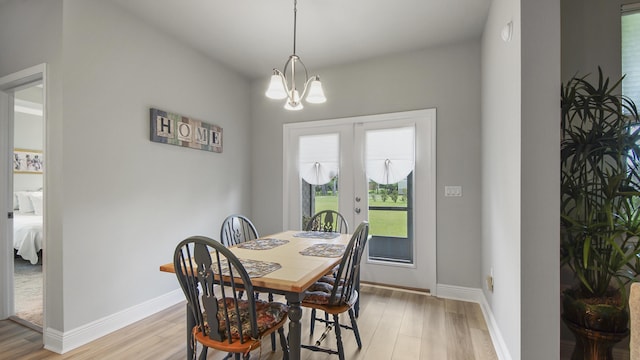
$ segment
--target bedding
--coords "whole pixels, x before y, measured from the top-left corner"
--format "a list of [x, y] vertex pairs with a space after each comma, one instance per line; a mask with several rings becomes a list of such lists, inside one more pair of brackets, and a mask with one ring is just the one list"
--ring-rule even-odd
[[14, 249], [16, 249], [18, 255], [34, 264], [38, 264], [38, 252], [42, 249], [43, 235], [43, 217], [34, 213], [28, 213], [14, 212], [13, 225], [14, 235], [13, 237]]

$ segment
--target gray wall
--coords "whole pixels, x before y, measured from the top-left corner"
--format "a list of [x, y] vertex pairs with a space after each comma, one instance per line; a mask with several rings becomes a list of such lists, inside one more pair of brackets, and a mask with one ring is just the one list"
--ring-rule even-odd
[[560, 4], [555, 0], [521, 1], [522, 36], [521, 63], [522, 90], [521, 95], [521, 180], [521, 277], [521, 337], [522, 341], [521, 358], [531, 360], [556, 358], [559, 353], [560, 284], [559, 243], [560, 170], [559, 165], [560, 144], [558, 80], [560, 76]]
[[[47, 327], [62, 332], [75, 329], [158, 297], [176, 289], [175, 277], [158, 272], [159, 265], [170, 261], [175, 244], [187, 236], [197, 234], [218, 237], [220, 223], [228, 213], [250, 211], [249, 148], [245, 138], [249, 130], [249, 109], [245, 104], [251, 93], [248, 81], [211, 60], [147, 26], [110, 3], [97, 0], [33, 1], [14, 0], [0, 6], [0, 49], [12, 57], [0, 60], [0, 76], [43, 62], [51, 63], [49, 95], [50, 115], [47, 125], [49, 136], [45, 145], [49, 170], [46, 181], [48, 228], [45, 256], [47, 291]], [[224, 130], [224, 152], [220, 154], [149, 142], [149, 107], [156, 107], [222, 126]], [[59, 47], [43, 48], [38, 46], [48, 41]], [[45, 20], [44, 24], [27, 31], [28, 26]], [[64, 38], [64, 52], [61, 56], [62, 33]], [[24, 34], [12, 38], [4, 34]]]
[[[493, 0], [482, 38], [482, 211], [482, 277], [488, 276], [493, 268], [494, 292], [484, 291], [512, 359], [519, 359], [521, 345], [521, 310], [520, 306], [521, 274], [521, 261], [520, 257], [521, 245], [521, 170], [522, 166], [521, 153], [521, 54], [520, 9], [519, 2], [507, 0]], [[513, 21], [513, 37], [510, 43], [505, 43], [500, 36], [502, 29], [509, 21]]]
[[[437, 108], [437, 256], [439, 260], [437, 266], [438, 283], [475, 288], [480, 288], [480, 240], [480, 106], [480, 46], [478, 39], [465, 42], [365, 61], [359, 63], [323, 69], [312, 68], [312, 59], [303, 59], [310, 68], [310, 73], [321, 75], [328, 102], [322, 105], [306, 105], [302, 112], [290, 112], [283, 109], [281, 101], [273, 101], [265, 98], [264, 93], [270, 73], [265, 72], [265, 77], [252, 83], [252, 169], [253, 173], [252, 190], [253, 195], [252, 214], [257, 226], [267, 233], [282, 231], [282, 125], [286, 123], [430, 108]], [[444, 185], [462, 185], [464, 194], [463, 198], [444, 198]]]
[[[482, 40], [482, 159], [482, 265], [483, 275], [494, 272], [494, 293], [484, 290], [511, 359], [553, 359], [559, 356], [559, 257], [558, 250], [559, 210], [558, 205], [559, 183], [559, 133], [558, 80], [560, 76], [560, 30], [559, 5], [553, 0], [520, 1], [493, 0]], [[500, 35], [502, 29], [510, 21], [514, 22], [513, 39], [505, 43]]]
[[621, 5], [638, 2], [638, 0], [561, 0], [562, 26], [562, 79], [564, 83], [574, 75], [597, 74], [597, 67], [601, 66], [605, 75], [614, 78], [619, 78], [621, 74]]
[[[200, 54], [152, 29], [110, 3], [97, 0], [66, 0], [64, 8], [64, 76], [63, 169], [64, 253], [65, 331], [162, 295], [176, 288], [175, 277], [158, 272], [159, 265], [170, 261], [176, 243], [188, 236], [199, 234], [217, 238], [222, 220], [230, 213], [248, 211], [250, 200], [249, 175], [249, 148], [244, 140], [249, 127], [249, 111], [245, 104], [249, 94], [249, 84], [244, 79]], [[221, 126], [224, 130], [224, 152], [220, 154], [149, 142], [149, 110], [152, 106]], [[87, 285], [96, 283], [91, 292], [86, 291]]]

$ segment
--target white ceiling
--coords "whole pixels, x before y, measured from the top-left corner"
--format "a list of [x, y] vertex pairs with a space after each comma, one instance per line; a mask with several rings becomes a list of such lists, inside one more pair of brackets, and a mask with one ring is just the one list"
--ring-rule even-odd
[[[296, 52], [313, 74], [316, 68], [357, 61], [393, 53], [409, 51], [445, 43], [455, 42], [480, 37], [491, 0], [299, 0], [297, 15], [297, 39]], [[250, 78], [270, 75], [272, 68], [281, 69], [293, 49], [293, 0], [109, 0], [120, 5], [136, 16]]]

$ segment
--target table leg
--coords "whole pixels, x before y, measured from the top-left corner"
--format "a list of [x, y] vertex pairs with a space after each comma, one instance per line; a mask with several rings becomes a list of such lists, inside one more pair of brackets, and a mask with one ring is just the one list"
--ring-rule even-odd
[[188, 303], [186, 305], [186, 331], [187, 355], [187, 359], [193, 359], [193, 356], [195, 349], [192, 348], [192, 331], [195, 326], [195, 320], [192, 313], [191, 309]]
[[301, 325], [300, 320], [302, 316], [302, 310], [300, 306], [301, 301], [300, 294], [289, 294], [286, 296], [289, 307], [288, 315], [289, 319], [289, 331], [288, 335], [289, 349], [289, 360], [300, 360], [301, 356]]

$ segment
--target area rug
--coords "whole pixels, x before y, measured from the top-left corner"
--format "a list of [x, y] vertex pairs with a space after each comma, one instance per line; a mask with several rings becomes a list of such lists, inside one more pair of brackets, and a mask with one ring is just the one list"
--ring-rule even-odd
[[16, 317], [36, 325], [42, 328], [43, 322], [43, 287], [42, 264], [31, 265], [33, 264], [20, 258], [14, 258], [14, 283], [15, 305]]

